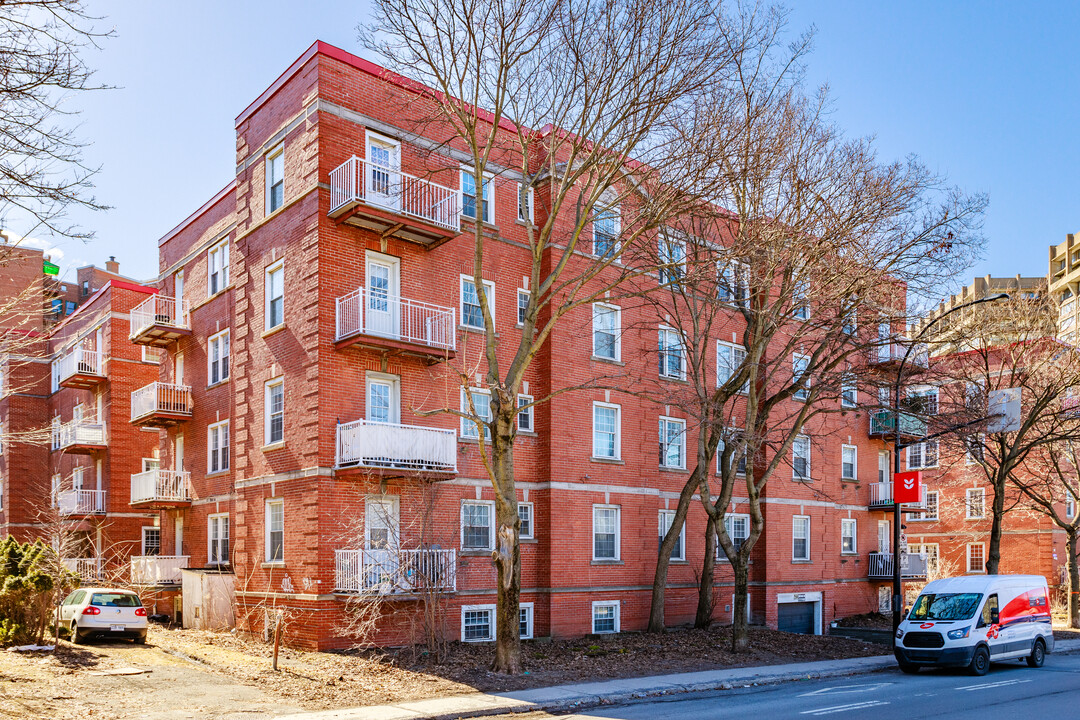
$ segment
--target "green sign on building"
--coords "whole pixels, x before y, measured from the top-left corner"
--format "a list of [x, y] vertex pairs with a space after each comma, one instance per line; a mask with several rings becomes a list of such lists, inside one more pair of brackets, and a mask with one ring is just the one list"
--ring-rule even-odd
[[50, 262], [46, 260], [43, 263], [43, 270], [44, 274], [50, 275], [54, 275], [54, 276], [59, 274], [59, 266]]

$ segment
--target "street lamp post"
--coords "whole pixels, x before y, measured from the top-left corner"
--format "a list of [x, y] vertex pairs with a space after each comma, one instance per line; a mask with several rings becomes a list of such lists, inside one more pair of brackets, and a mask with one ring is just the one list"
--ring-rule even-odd
[[897, 369], [893, 395], [893, 413], [894, 423], [893, 434], [894, 476], [890, 485], [893, 499], [893, 600], [892, 604], [893, 624], [893, 644], [901, 619], [902, 604], [901, 567], [900, 539], [902, 515], [899, 503], [895, 501], [896, 497], [895, 476], [901, 472], [900, 461], [900, 450], [914, 443], [900, 443], [900, 424], [901, 420], [900, 395], [904, 368], [912, 351], [926, 332], [938, 322], [951, 313], [979, 304], [1001, 300], [1007, 300], [1011, 297], [1006, 292], [967, 302], [949, 309], [926, 324], [909, 343], [906, 351]]

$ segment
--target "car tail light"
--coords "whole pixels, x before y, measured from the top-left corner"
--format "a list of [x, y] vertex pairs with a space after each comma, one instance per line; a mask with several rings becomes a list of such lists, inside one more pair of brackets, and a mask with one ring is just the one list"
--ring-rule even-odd
[[97, 607], [93, 606], [87, 606], [82, 612], [83, 615], [99, 615], [101, 611]]
[[147, 615], [146, 610], [144, 607], [138, 607], [135, 611], [135, 615], [140, 617], [144, 617]]

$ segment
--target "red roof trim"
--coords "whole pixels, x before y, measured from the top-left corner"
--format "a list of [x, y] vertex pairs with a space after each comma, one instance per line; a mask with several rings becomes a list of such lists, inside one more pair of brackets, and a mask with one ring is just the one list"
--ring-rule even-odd
[[227, 194], [235, 189], [236, 182], [234, 178], [221, 190], [162, 237], [157, 242], [158, 248], [171, 239], [189, 224], [192, 220], [201, 215], [220, 200]]

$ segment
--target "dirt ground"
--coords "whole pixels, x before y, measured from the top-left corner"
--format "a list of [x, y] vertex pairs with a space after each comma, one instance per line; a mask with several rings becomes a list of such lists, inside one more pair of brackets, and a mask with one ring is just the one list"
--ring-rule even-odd
[[[794, 635], [752, 627], [750, 652], [736, 655], [729, 651], [729, 629], [675, 630], [661, 636], [629, 634], [569, 641], [530, 641], [523, 644], [526, 674], [510, 678], [485, 671], [492, 652], [490, 645], [451, 644], [442, 664], [423, 653], [410, 650], [393, 653], [319, 653], [282, 649], [279, 673], [270, 670], [270, 647], [229, 634], [152, 627], [147, 647], [121, 642], [73, 646], [64, 642], [56, 654], [0, 652], [0, 717], [5, 718], [207, 718], [223, 719], [265, 717], [299, 711], [339, 708], [482, 691], [493, 692], [594, 680], [731, 667], [878, 655], [881, 647], [842, 638]], [[100, 675], [123, 668], [150, 670], [139, 675]]]

